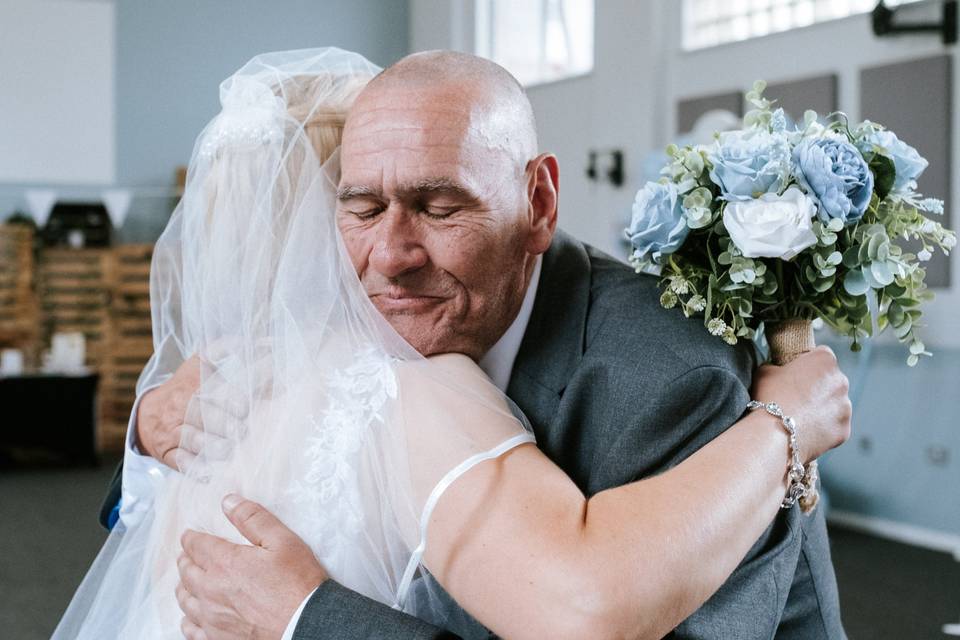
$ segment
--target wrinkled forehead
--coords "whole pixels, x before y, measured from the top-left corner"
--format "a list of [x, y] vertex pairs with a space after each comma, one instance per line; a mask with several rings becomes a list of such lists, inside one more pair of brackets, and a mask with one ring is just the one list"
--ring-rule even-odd
[[341, 157], [341, 166], [345, 177], [382, 172], [393, 174], [441, 174], [455, 178], [465, 178], [471, 175], [479, 181], [487, 173], [496, 174], [498, 166], [513, 171], [517, 156], [509, 126], [495, 105], [460, 87], [433, 87], [426, 90], [400, 87], [387, 87], [365, 92], [352, 107], [344, 130]]

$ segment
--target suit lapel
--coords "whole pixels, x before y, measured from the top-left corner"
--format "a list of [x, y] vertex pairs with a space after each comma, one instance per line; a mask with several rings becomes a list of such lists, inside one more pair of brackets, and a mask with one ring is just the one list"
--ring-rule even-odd
[[527, 415], [535, 426], [546, 426], [554, 414], [563, 390], [579, 364], [583, 354], [586, 319], [589, 304], [591, 275], [589, 258], [583, 245], [558, 229], [549, 250], [544, 254], [539, 284], [531, 316], [514, 365], [507, 393]]

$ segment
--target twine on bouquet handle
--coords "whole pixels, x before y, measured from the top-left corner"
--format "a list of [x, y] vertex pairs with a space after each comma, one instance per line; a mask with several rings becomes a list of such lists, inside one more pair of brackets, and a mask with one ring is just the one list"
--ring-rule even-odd
[[[812, 350], [816, 347], [812, 324], [812, 320], [804, 319], [792, 319], [773, 323], [767, 323], [765, 329], [765, 336], [770, 348], [770, 358], [772, 363], [779, 366], [787, 364], [802, 354]], [[809, 514], [813, 511], [819, 500], [819, 491], [817, 485], [819, 476], [817, 461], [813, 460], [807, 465], [803, 481], [805, 492], [798, 500], [803, 513]]]

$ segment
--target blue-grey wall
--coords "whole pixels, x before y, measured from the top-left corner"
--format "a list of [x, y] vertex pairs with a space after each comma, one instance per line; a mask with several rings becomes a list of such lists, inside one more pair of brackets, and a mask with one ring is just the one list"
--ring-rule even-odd
[[[333, 45], [358, 52], [380, 66], [390, 64], [408, 52], [408, 0], [161, 0], [116, 0], [116, 182], [123, 186], [160, 186], [173, 184], [175, 167], [188, 162], [196, 136], [219, 109], [218, 84], [259, 52]], [[135, 198], [125, 225], [118, 235], [121, 241], [149, 241], [156, 238], [169, 216], [170, 200], [163, 198]], [[25, 185], [0, 184], [0, 220], [16, 208], [25, 209], [22, 192]], [[76, 197], [91, 190], [65, 187], [61, 191], [69, 197]]]
[[858, 354], [850, 352], [848, 343], [838, 338], [817, 335], [819, 340], [831, 345], [837, 354], [842, 369], [850, 380], [854, 409], [852, 438], [846, 445], [826, 454], [821, 465], [821, 475], [831, 508], [916, 526], [947, 534], [960, 535], [960, 501], [957, 496], [960, 478], [960, 350], [932, 347], [933, 358], [923, 358], [916, 368], [906, 366], [907, 347], [875, 341]]
[[[116, 81], [117, 109], [117, 181], [125, 185], [158, 185], [171, 183], [175, 166], [187, 163], [197, 134], [219, 109], [218, 84], [253, 56], [266, 51], [324, 46], [335, 46], [356, 51], [382, 67], [408, 53], [407, 0], [193, 0], [118, 0]], [[137, 240], [154, 238], [164, 225], [164, 201], [137, 200], [122, 233], [125, 239]]]

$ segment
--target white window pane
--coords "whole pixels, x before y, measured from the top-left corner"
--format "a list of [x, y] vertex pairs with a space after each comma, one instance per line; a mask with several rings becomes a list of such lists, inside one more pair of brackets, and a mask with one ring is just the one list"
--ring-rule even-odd
[[[701, 48], [806, 26], [818, 22], [841, 18], [860, 13], [870, 12], [876, 4], [876, 0], [727, 0], [723, 2], [716, 0], [683, 0], [683, 42], [686, 49]], [[922, 0], [892, 0], [888, 3], [893, 5], [917, 2]]]
[[495, 61], [509, 70], [525, 85], [549, 81], [589, 72], [593, 69], [594, 51], [594, 0], [477, 0], [477, 53]]

